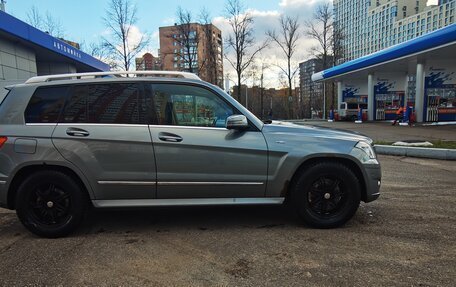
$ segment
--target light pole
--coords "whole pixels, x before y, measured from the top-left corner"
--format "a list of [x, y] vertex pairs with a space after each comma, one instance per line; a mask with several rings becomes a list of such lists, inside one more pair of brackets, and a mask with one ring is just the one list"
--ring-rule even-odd
[[327, 118], [326, 117], [326, 82], [323, 82], [323, 119]]
[[245, 101], [246, 105], [247, 106], [245, 106], [247, 110], [248, 108], [248, 90], [247, 81], [246, 84], [246, 103]]

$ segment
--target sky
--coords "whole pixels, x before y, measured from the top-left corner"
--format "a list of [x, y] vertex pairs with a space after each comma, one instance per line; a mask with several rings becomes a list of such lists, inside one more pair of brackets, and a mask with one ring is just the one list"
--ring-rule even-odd
[[[42, 15], [48, 12], [56, 19], [60, 21], [63, 27], [65, 38], [76, 42], [83, 43], [87, 46], [93, 42], [98, 42], [101, 36], [105, 36], [107, 31], [102, 19], [108, 7], [109, 0], [78, 0], [74, 1], [62, 0], [7, 0], [6, 12], [26, 22], [29, 11], [34, 5]], [[173, 25], [175, 21], [176, 10], [179, 6], [192, 12], [196, 18], [203, 7], [210, 13], [213, 23], [222, 30], [223, 39], [227, 37], [229, 30], [224, 9], [226, 2], [222, 0], [166, 0], [162, 1], [150, 0], [132, 0], [138, 7], [138, 19], [132, 38], [140, 38], [141, 34], [146, 33], [151, 36], [151, 41], [145, 52], [151, 52], [156, 56], [159, 45], [158, 38], [158, 27], [162, 26]], [[301, 26], [299, 48], [293, 60], [296, 67], [301, 62], [311, 57], [310, 48], [317, 44], [305, 38], [305, 28], [304, 22], [310, 18], [317, 4], [326, 0], [243, 0], [245, 7], [254, 18], [254, 28], [255, 36], [258, 42], [264, 40], [266, 31], [277, 29], [280, 15], [299, 15]], [[280, 86], [278, 65], [284, 65], [283, 56], [278, 47], [272, 45], [258, 57], [258, 66], [260, 61], [267, 62], [269, 66], [266, 77], [266, 86], [273, 87]], [[235, 80], [235, 72], [225, 60], [224, 68], [226, 76]], [[248, 85], [254, 84], [254, 79], [246, 80]]]

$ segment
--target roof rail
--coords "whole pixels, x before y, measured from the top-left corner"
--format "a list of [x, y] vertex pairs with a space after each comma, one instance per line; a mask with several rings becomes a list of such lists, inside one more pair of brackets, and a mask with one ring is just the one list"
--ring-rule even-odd
[[80, 73], [76, 73], [53, 75], [37, 76], [29, 79], [25, 82], [26, 84], [47, 82], [52, 81], [61, 80], [78, 79], [93, 78], [97, 78], [111, 76], [116, 76], [120, 77], [123, 75], [138, 75], [151, 76], [162, 77], [166, 76], [186, 78], [186, 79], [201, 80], [198, 76], [192, 73], [187, 72], [167, 71], [112, 71], [108, 72], [96, 72]]

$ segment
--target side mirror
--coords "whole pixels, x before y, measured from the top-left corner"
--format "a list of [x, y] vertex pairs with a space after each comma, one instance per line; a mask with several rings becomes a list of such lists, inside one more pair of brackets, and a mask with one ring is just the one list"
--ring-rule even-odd
[[229, 129], [245, 129], [249, 127], [248, 121], [246, 117], [243, 115], [231, 115], [233, 116], [229, 116], [226, 121], [226, 128]]

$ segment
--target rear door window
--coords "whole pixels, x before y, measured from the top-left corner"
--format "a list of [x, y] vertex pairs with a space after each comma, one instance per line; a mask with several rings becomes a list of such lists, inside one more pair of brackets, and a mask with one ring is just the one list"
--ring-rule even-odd
[[67, 95], [68, 87], [64, 86], [55, 86], [53, 87], [44, 87], [38, 88], [32, 96], [25, 111], [24, 117], [26, 123], [57, 123]]
[[72, 89], [71, 96], [66, 104], [63, 117], [62, 122], [67, 123], [94, 123], [117, 124], [147, 124], [148, 120], [148, 116], [146, 99], [141, 85], [134, 83], [114, 83], [112, 84], [82, 85], [76, 86]]

